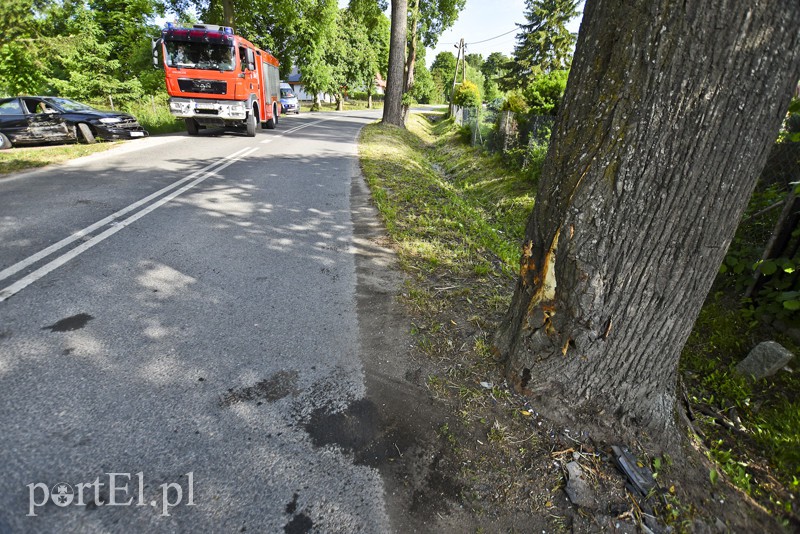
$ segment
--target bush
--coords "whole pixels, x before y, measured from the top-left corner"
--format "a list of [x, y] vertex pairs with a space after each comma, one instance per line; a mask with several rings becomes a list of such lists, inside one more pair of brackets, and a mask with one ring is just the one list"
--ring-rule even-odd
[[466, 108], [475, 108], [481, 106], [481, 95], [477, 85], [469, 81], [465, 81], [457, 87], [454, 93], [453, 102], [455, 105]]
[[524, 114], [528, 112], [528, 105], [522, 94], [519, 91], [516, 90], [508, 92], [505, 101], [502, 106], [502, 111], [510, 111], [519, 114]]
[[524, 98], [531, 111], [535, 114], [542, 115], [556, 115], [564, 93], [569, 73], [569, 70], [558, 70], [545, 75], [537, 76], [524, 90]]

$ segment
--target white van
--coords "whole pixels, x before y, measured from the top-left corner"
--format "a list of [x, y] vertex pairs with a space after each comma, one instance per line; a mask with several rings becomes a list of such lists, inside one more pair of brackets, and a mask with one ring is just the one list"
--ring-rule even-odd
[[300, 107], [298, 99], [292, 88], [288, 83], [282, 82], [280, 85], [280, 100], [283, 113], [293, 112], [299, 115], [300, 111]]

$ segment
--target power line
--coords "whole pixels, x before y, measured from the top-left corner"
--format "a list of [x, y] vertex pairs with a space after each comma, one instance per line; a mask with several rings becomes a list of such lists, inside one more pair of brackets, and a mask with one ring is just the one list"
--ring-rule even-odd
[[472, 45], [484, 43], [504, 36], [510, 34], [510, 33], [519, 31], [519, 28], [516, 28], [509, 31], [493, 37], [479, 41], [466, 43]]

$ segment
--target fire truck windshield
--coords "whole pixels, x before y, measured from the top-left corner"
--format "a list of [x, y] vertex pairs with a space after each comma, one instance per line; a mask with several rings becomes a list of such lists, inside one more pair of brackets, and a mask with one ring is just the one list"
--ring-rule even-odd
[[235, 47], [225, 44], [220, 44], [196, 42], [166, 41], [166, 64], [174, 68], [230, 71], [235, 68]]

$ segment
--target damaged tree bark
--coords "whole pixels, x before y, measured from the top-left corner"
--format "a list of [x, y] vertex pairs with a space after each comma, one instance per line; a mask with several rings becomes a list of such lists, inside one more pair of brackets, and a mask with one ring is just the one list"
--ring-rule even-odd
[[494, 340], [508, 377], [518, 390], [537, 397], [545, 413], [598, 430], [612, 426], [616, 435], [642, 430], [652, 434], [672, 428], [679, 355], [726, 251], [783, 118], [800, 73], [800, 4], [793, 0], [773, 4], [718, 0], [704, 2], [588, 0], [567, 89], [541, 176], [536, 205], [528, 221], [519, 277], [512, 304]]

